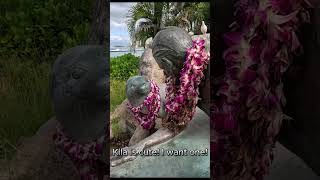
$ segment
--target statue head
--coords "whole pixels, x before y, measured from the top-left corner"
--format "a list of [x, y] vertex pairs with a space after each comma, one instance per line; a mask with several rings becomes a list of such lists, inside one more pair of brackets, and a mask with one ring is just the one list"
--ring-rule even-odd
[[165, 75], [170, 76], [178, 76], [185, 60], [187, 49], [192, 47], [192, 40], [189, 34], [183, 29], [173, 26], [169, 26], [158, 32], [154, 38], [152, 48], [153, 55], [160, 68], [164, 71]]
[[[142, 104], [151, 91], [151, 82], [144, 76], [133, 76], [127, 80], [126, 87], [126, 95], [128, 100], [131, 105], [136, 107]], [[159, 84], [160, 101], [160, 109], [158, 113], [158, 117], [164, 118], [166, 116], [165, 107], [165, 84]], [[142, 112], [146, 114], [148, 113], [147, 107], [143, 107]]]
[[[126, 87], [126, 95], [128, 100], [132, 106], [137, 106], [141, 105], [151, 91], [151, 84], [145, 76], [133, 76], [127, 80]], [[142, 110], [147, 111], [146, 107]]]
[[65, 133], [73, 139], [81, 143], [89, 142], [100, 137], [105, 134], [107, 120], [107, 116], [109, 104], [109, 95], [107, 89], [107, 84], [109, 84], [107, 77], [108, 68], [108, 60], [104, 54], [103, 46], [96, 46], [88, 45], [86, 46], [77, 46], [66, 51], [58, 57], [53, 66], [51, 84], [51, 94], [53, 102], [56, 118], [60, 123]]

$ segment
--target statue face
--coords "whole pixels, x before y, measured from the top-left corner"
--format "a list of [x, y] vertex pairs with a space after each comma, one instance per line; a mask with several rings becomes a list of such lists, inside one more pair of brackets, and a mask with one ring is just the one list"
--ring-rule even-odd
[[180, 28], [176, 27], [168, 27], [158, 32], [153, 41], [152, 48], [153, 55], [160, 68], [163, 69], [166, 76], [179, 76], [180, 70], [182, 69], [186, 54], [187, 48], [192, 47], [192, 40], [186, 31]]
[[82, 47], [67, 52], [59, 57], [55, 63], [53, 69], [53, 78], [52, 87], [53, 97], [54, 101], [63, 103], [68, 100], [75, 101], [79, 101], [93, 103], [98, 103], [106, 104], [107, 92], [107, 75], [106, 71], [107, 65], [107, 60], [102, 57], [97, 55], [99, 49], [91, 49], [91, 51]]
[[129, 78], [126, 84], [126, 93], [128, 100], [133, 106], [137, 106], [143, 103], [143, 102], [150, 92], [151, 90], [151, 83], [143, 76], [135, 76], [130, 78]]
[[53, 69], [51, 87], [52, 96], [55, 112], [57, 119], [70, 136], [80, 141], [86, 139], [84, 140], [94, 139], [104, 134], [103, 129], [106, 124], [106, 118], [109, 102], [109, 95], [107, 89], [108, 80], [107, 75], [108, 62], [107, 61], [103, 54], [103, 48], [98, 46], [78, 46], [68, 50], [58, 57], [53, 66]]

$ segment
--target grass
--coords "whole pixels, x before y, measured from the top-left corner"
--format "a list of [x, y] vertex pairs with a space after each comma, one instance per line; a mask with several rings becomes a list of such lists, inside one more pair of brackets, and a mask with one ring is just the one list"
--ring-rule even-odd
[[0, 159], [10, 159], [16, 150], [17, 144], [21, 136], [30, 136], [34, 134], [40, 126], [52, 116], [53, 116], [51, 102], [49, 94], [49, 73], [51, 67], [49, 63], [36, 64], [29, 61], [19, 61], [14, 58], [1, 58], [0, 61], [0, 133]]
[[[49, 93], [49, 74], [51, 71], [51, 63], [43, 63], [39, 64], [29, 60], [19, 60], [16, 58], [8, 58], [0, 57], [0, 159], [9, 159], [13, 156], [17, 149], [18, 143], [20, 138], [34, 135], [41, 125], [54, 115], [52, 107], [51, 100]], [[110, 82], [110, 112], [112, 112], [126, 99], [125, 90], [126, 78], [117, 78], [111, 77]], [[120, 128], [117, 120], [111, 122], [111, 127], [116, 134], [114, 135], [120, 134]], [[130, 75], [126, 74], [119, 74], [123, 77], [135, 75], [132, 72], [137, 72], [137, 69], [130, 64], [132, 71]], [[125, 56], [128, 60], [128, 55]], [[119, 63], [124, 61], [118, 61]]]
[[[110, 112], [112, 113], [117, 107], [119, 105], [126, 99], [125, 88], [127, 79], [133, 76], [138, 74], [138, 72], [139, 58], [134, 56], [130, 54], [126, 54], [115, 58], [111, 58], [110, 65], [111, 65], [110, 70], [111, 68], [110, 77]], [[112, 130], [113, 135], [117, 138], [121, 138], [124, 134], [123, 134], [119, 125], [119, 119], [111, 119], [110, 125]]]
[[125, 90], [126, 81], [125, 80], [111, 79], [110, 82], [110, 112], [113, 112], [116, 108], [119, 105], [126, 99]]
[[139, 64], [139, 58], [129, 53], [130, 54], [125, 54], [121, 56], [115, 57], [110, 59], [110, 112], [113, 112], [119, 104], [120, 104], [126, 99], [125, 90], [126, 81], [131, 77], [138, 74]]

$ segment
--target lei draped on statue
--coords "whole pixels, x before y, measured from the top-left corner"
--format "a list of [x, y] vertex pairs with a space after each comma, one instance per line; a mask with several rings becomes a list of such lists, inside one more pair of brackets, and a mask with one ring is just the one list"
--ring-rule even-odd
[[204, 71], [207, 67], [210, 57], [210, 53], [206, 52], [205, 45], [205, 40], [200, 38], [192, 41], [193, 46], [187, 49], [186, 56], [183, 67], [180, 72], [180, 77], [176, 77], [172, 76], [166, 77], [166, 99], [165, 110], [167, 113], [167, 115], [162, 121], [163, 126], [175, 132], [178, 132], [185, 128], [189, 121], [191, 121], [195, 113], [197, 103], [199, 99], [199, 86], [201, 82], [204, 77]]
[[[127, 107], [131, 110], [134, 116], [136, 121], [145, 129], [149, 130], [155, 126], [155, 121], [158, 116], [158, 113], [160, 109], [160, 105], [161, 105], [159, 88], [157, 85], [153, 80], [149, 80], [149, 81], [151, 85], [151, 90], [150, 92], [143, 102], [143, 103], [136, 107], [133, 106], [129, 103], [127, 103]], [[147, 114], [143, 114], [143, 108], [146, 107], [148, 112]]]
[[[206, 68], [209, 61], [210, 53], [207, 53], [205, 49], [205, 40], [201, 39], [197, 39], [192, 42], [193, 46], [187, 49], [186, 54], [186, 59], [183, 66], [182, 70], [180, 72], [180, 77], [166, 77], [166, 97], [165, 110], [167, 113], [166, 117], [162, 121], [163, 125], [174, 131], [183, 129], [186, 125], [192, 118], [194, 115], [199, 94], [199, 85], [204, 76], [203, 72]], [[133, 114], [138, 123], [145, 129], [149, 129], [153, 128], [155, 124], [155, 120], [158, 116], [158, 114], [160, 107], [160, 100], [159, 89], [155, 82], [151, 80], [151, 90], [148, 96], [140, 106], [134, 107], [129, 103], [127, 105]], [[148, 110], [148, 114], [144, 114], [142, 110], [145, 106]]]
[[215, 141], [211, 145], [213, 165], [213, 178], [221, 178], [237, 180], [261, 180], [268, 173], [273, 157], [273, 149], [275, 145], [275, 138], [280, 129], [283, 117], [282, 108], [285, 104], [285, 98], [283, 92], [283, 86], [281, 78], [283, 74], [287, 69], [294, 54], [301, 53], [302, 47], [297, 36], [298, 28], [304, 23], [309, 21], [309, 14], [307, 8], [311, 6], [307, 1], [299, 0], [240, 0], [235, 4], [236, 10], [235, 15], [237, 20], [230, 26], [232, 30], [224, 35], [225, 42], [229, 48], [223, 54], [226, 70], [223, 82], [219, 85], [219, 89], [215, 93], [215, 99], [212, 105], [211, 114], [212, 123], [214, 130]]
[[98, 161], [98, 158], [102, 155], [103, 151], [103, 145], [106, 140], [106, 136], [103, 136], [94, 141], [88, 143], [82, 144], [77, 142], [71, 138], [67, 136], [59, 126], [58, 126], [56, 132], [53, 137], [54, 142], [56, 146], [62, 148], [63, 152], [67, 154], [74, 164], [78, 171], [80, 176], [81, 180], [98, 180], [98, 174], [97, 172], [101, 165]]

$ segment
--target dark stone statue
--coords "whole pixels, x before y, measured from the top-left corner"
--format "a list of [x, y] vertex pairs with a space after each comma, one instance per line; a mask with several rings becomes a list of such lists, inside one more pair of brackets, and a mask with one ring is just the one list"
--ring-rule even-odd
[[[183, 67], [186, 56], [187, 49], [192, 47], [192, 40], [189, 34], [183, 29], [176, 27], [167, 27], [158, 32], [153, 41], [152, 47], [152, 52], [155, 59], [160, 68], [163, 69], [164, 73], [167, 77], [169, 76], [180, 77], [180, 71]], [[163, 126], [157, 131], [133, 146], [123, 148], [129, 152], [133, 150], [140, 152], [144, 149], [163, 145], [169, 149], [173, 149], [173, 147], [168, 147], [165, 142], [169, 142], [170, 146], [175, 139], [180, 142], [187, 144], [190, 147], [194, 145], [198, 146], [199, 145], [184, 142], [188, 139], [193, 141], [191, 136], [185, 139], [180, 139], [181, 134], [188, 134], [190, 135], [187, 129], [194, 129], [193, 124], [204, 119], [203, 126], [198, 126], [202, 128], [210, 127], [208, 121], [210, 97], [209, 68], [205, 72], [205, 76], [207, 76], [200, 85], [200, 100], [197, 105], [199, 108], [189, 126], [179, 134], [176, 134]], [[143, 101], [150, 91], [150, 86], [144, 77], [137, 76], [127, 80], [127, 96], [129, 101], [134, 105], [140, 105]], [[132, 161], [138, 157], [130, 155], [126, 157], [120, 156], [111, 156], [111, 166], [116, 167], [112, 170], [115, 176], [122, 174], [121, 168], [121, 164]], [[165, 94], [164, 87], [162, 91], [160, 86], [162, 105], [159, 113], [160, 117], [164, 117], [165, 113], [161, 114], [164, 110]], [[205, 146], [208, 146], [210, 134], [205, 132], [199, 139], [206, 141]], [[201, 168], [194, 168], [192, 169], [198, 172], [192, 172], [189, 168], [188, 171], [196, 177], [201, 170]], [[180, 171], [171, 172], [166, 174], [167, 170], [162, 171], [168, 176], [178, 176], [174, 173], [180, 173]], [[183, 159], [181, 162], [185, 164], [192, 164], [192, 160]], [[144, 166], [151, 166], [143, 158], [140, 163]], [[206, 165], [202, 166], [205, 167], [209, 165], [209, 157], [206, 157]], [[207, 132], [203, 129], [196, 132], [195, 133], [199, 135], [199, 131]], [[131, 172], [125, 175], [129, 175], [137, 176]], [[164, 163], [168, 161], [164, 160], [159, 160], [159, 162]], [[129, 171], [131, 166], [123, 168]], [[172, 169], [171, 165], [166, 168]], [[153, 170], [149, 175], [154, 174]], [[174, 159], [175, 163], [179, 160]], [[136, 167], [136, 164], [131, 167]], [[174, 147], [178, 149], [178, 146]], [[135, 171], [136, 173], [141, 171]]]
[[[126, 94], [129, 101], [133, 106], [138, 106], [143, 103], [143, 102], [148, 95], [151, 90], [151, 84], [145, 77], [141, 76], [135, 76], [128, 79], [126, 85]], [[144, 110], [146, 110], [145, 108]]]
[[[126, 87], [126, 95], [128, 100], [132, 106], [140, 106], [149, 94], [151, 90], [151, 84], [145, 76], [133, 76], [127, 80]], [[132, 137], [131, 138], [129, 144], [129, 146], [136, 144], [151, 134], [155, 129], [156, 128], [154, 128], [150, 130], [144, 129], [140, 126], [137, 126]], [[166, 114], [164, 106], [165, 104], [165, 85], [163, 84], [157, 84], [159, 87], [160, 95], [160, 99], [161, 103], [160, 108], [158, 115], [159, 118], [163, 118]], [[146, 114], [148, 113], [147, 107], [143, 107], [142, 111]], [[156, 121], [157, 127], [162, 127], [160, 122]]]
[[[169, 26], [158, 32], [153, 41], [152, 48], [153, 55], [160, 68], [163, 69], [165, 75], [168, 76], [180, 77], [180, 71], [182, 68], [185, 61], [187, 49], [192, 47], [192, 40], [189, 34], [184, 30], [180, 28], [172, 26]], [[205, 74], [205, 78], [200, 85], [199, 91], [200, 93], [200, 98], [197, 106], [207, 114], [209, 115], [210, 99], [210, 83], [209, 79], [210, 71], [210, 67], [208, 66], [204, 73]]]
[[77, 46], [66, 51], [58, 57], [53, 66], [51, 86], [51, 92], [56, 118], [62, 126], [64, 132], [73, 139], [80, 143], [84, 143], [92, 141], [106, 134], [107, 122], [107, 116], [109, 109], [109, 95], [107, 87], [108, 83], [108, 60], [104, 54], [102, 46], [93, 46]]
[[[128, 100], [132, 106], [138, 106], [143, 103], [143, 102], [151, 91], [151, 84], [145, 76], [133, 76], [127, 80], [126, 87], [126, 93]], [[166, 112], [165, 112], [164, 108], [165, 98], [165, 89], [164, 85], [160, 84], [162, 85], [156, 84], [159, 86], [160, 92], [161, 102], [161, 106], [159, 112], [159, 117], [164, 117]], [[147, 113], [147, 109], [145, 108], [143, 108], [143, 112], [146, 113]]]
[[170, 26], [158, 32], [153, 41], [152, 48], [153, 55], [160, 68], [163, 69], [165, 76], [169, 76], [173, 75], [178, 77], [181, 69], [182, 69], [184, 61], [185, 61], [186, 53], [187, 48], [192, 48], [192, 40], [189, 34], [184, 30], [180, 28], [174, 26]]
[[[209, 149], [209, 117], [197, 107], [193, 119], [183, 131], [176, 135], [168, 129], [160, 125], [159, 129], [152, 134], [152, 130], [148, 130], [144, 129], [139, 126], [135, 130], [134, 134], [130, 140], [130, 142], [135, 142], [126, 147], [122, 148], [123, 151], [128, 152], [128, 155], [111, 155], [111, 162], [110, 173], [111, 177], [209, 177], [209, 162], [210, 156], [166, 156], [168, 155], [152, 156], [135, 155], [131, 152], [145, 152], [146, 149], [151, 150], [159, 149], [170, 150], [174, 149], [178, 150], [185, 149]], [[150, 92], [151, 88], [150, 82], [143, 76], [134, 76], [127, 81], [126, 88], [126, 92], [128, 100], [133, 106], [137, 106], [141, 105]], [[158, 113], [159, 118], [163, 118], [166, 114], [164, 106], [165, 100], [165, 85], [160, 83], [159, 87], [160, 91], [161, 103], [159, 114]], [[143, 113], [147, 113], [147, 109], [143, 108]]]

